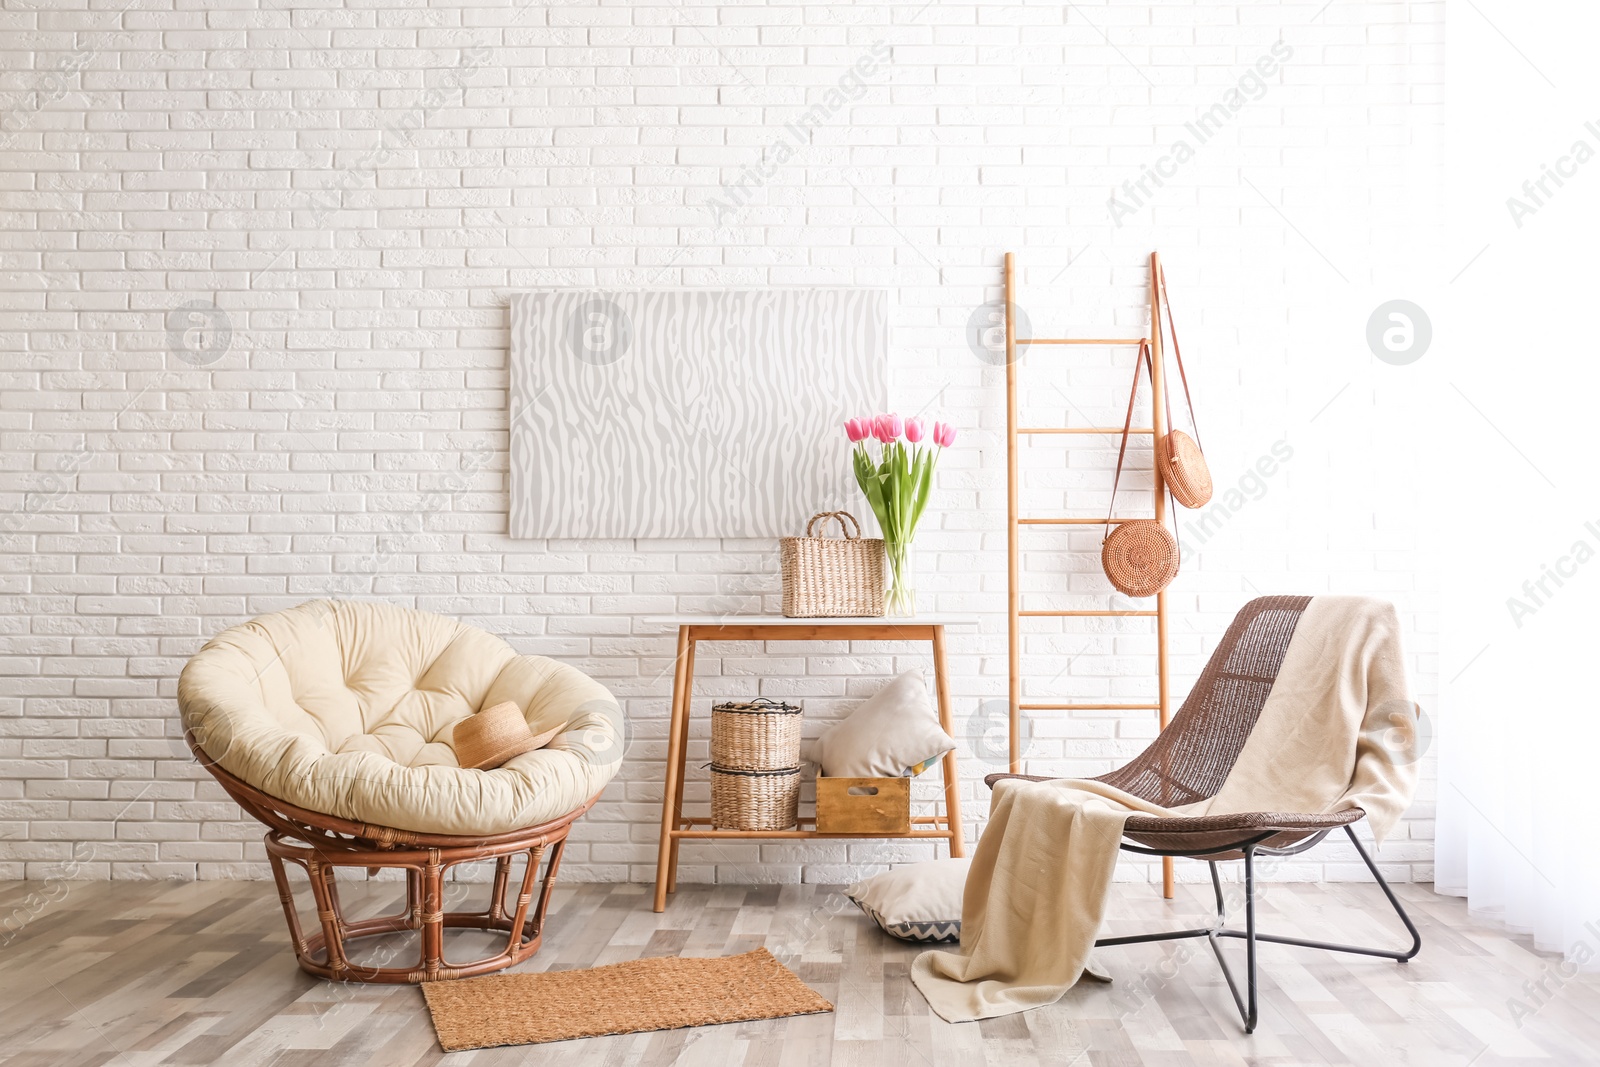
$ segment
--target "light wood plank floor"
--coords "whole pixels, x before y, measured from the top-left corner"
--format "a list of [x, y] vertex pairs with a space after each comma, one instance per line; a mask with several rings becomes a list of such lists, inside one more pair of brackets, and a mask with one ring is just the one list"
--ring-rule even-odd
[[[585, 885], [560, 888], [544, 949], [524, 969], [583, 967], [650, 955], [723, 955], [765, 945], [838, 1007], [831, 1015], [443, 1055], [416, 988], [330, 985], [298, 972], [269, 883], [0, 883], [0, 1062], [17, 1067], [172, 1064], [291, 1067], [544, 1064], [840, 1065], [1030, 1064], [1093, 1067], [1259, 1064], [1565, 1065], [1600, 1061], [1600, 977], [1565, 975], [1556, 958], [1468, 919], [1461, 901], [1433, 895], [1425, 885], [1397, 887], [1424, 934], [1423, 953], [1410, 964], [1264, 945], [1262, 1022], [1255, 1036], [1244, 1036], [1215, 962], [1202, 941], [1106, 949], [1099, 957], [1117, 979], [1111, 985], [1084, 982], [1053, 1007], [979, 1024], [949, 1025], [934, 1017], [907, 977], [916, 948], [886, 939], [834, 889], [814, 886], [682, 887], [663, 916], [651, 913], [646, 885]], [[1266, 885], [1260, 908], [1263, 929], [1315, 938], [1398, 944], [1403, 936], [1372, 885]], [[1146, 886], [1119, 885], [1110, 932], [1127, 934], [1162, 924], [1201, 926], [1210, 906], [1208, 886], [1180, 886], [1180, 899], [1167, 904]], [[347, 894], [347, 903], [374, 909], [399, 902], [397, 883], [370, 883]]]

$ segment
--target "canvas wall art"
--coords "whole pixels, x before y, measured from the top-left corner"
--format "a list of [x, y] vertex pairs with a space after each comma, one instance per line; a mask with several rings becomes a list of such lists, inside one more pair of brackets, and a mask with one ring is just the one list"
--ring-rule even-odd
[[809, 289], [801, 290], [537, 291], [511, 298], [510, 384], [511, 536], [520, 538], [771, 537], [800, 533], [812, 512], [846, 507], [861, 514], [841, 424], [847, 417], [884, 410], [887, 396], [887, 290]]

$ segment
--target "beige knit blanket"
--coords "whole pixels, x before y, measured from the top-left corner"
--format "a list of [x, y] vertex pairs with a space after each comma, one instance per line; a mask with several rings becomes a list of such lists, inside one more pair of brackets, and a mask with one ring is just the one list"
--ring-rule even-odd
[[1010, 1014], [1053, 1003], [1081, 977], [1103, 917], [1124, 822], [1135, 811], [1166, 816], [1255, 812], [1322, 813], [1361, 808], [1380, 843], [1412, 799], [1416, 780], [1415, 730], [1397, 729], [1390, 716], [1411, 706], [1394, 606], [1368, 597], [1313, 597], [1300, 617], [1268, 699], [1230, 774], [1214, 798], [1168, 810], [1097, 782], [1067, 779], [1041, 783], [1004, 780], [993, 791], [990, 819], [975, 852], [965, 889], [960, 951], [928, 951], [913, 961], [912, 978], [939, 1016], [954, 1023]]

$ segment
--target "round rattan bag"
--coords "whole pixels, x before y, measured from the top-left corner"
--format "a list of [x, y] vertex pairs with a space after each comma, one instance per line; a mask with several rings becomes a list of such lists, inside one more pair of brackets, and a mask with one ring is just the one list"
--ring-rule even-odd
[[1146, 518], [1122, 522], [1102, 543], [1102, 565], [1113, 586], [1124, 595], [1137, 598], [1155, 595], [1169, 585], [1178, 574], [1180, 554], [1176, 538], [1160, 523]]
[[1202, 507], [1210, 501], [1213, 493], [1213, 484], [1206, 461], [1197, 442], [1183, 431], [1173, 430], [1165, 435], [1160, 447], [1155, 450], [1155, 458], [1161, 474], [1173, 498], [1184, 507], [1194, 509]]

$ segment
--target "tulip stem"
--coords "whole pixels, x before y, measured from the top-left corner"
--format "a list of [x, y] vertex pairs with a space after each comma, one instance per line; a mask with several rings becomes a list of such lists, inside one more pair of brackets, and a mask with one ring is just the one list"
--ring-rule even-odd
[[887, 616], [910, 617], [916, 615], [916, 599], [910, 542], [885, 540], [885, 553], [889, 566], [889, 583], [885, 599], [885, 612]]

